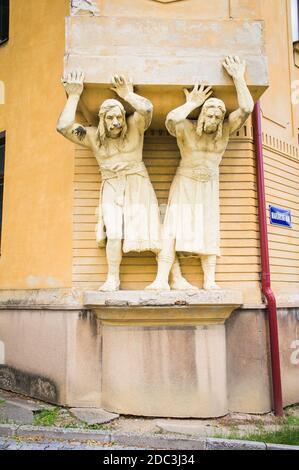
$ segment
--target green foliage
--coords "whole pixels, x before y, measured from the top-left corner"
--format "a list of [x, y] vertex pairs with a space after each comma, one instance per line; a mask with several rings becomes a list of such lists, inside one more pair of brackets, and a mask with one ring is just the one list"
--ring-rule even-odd
[[267, 443], [291, 445], [299, 445], [299, 417], [291, 414], [290, 414], [283, 417], [278, 425], [278, 429], [273, 431], [265, 429], [264, 424], [261, 422], [256, 423], [256, 431], [245, 434], [241, 434], [236, 426], [231, 426], [230, 431], [228, 435], [215, 435], [215, 437], [222, 438], [232, 439], [237, 440], [244, 440], [262, 442]]
[[299, 445], [299, 427], [284, 426], [279, 430], [271, 432], [269, 431], [263, 431], [256, 433], [249, 434], [246, 436], [239, 437], [239, 439], [253, 441], [257, 441], [261, 442], [278, 444], [293, 445]]
[[56, 407], [49, 410], [45, 410], [37, 413], [34, 418], [34, 425], [41, 426], [54, 426], [68, 428], [86, 429], [95, 430], [109, 430], [109, 424], [101, 424], [89, 425], [85, 422], [79, 421], [70, 414], [66, 409]]
[[298, 426], [299, 428], [299, 416], [294, 415], [290, 414], [291, 415], [287, 415], [283, 420], [284, 424], [288, 426]]
[[84, 429], [95, 430], [110, 430], [111, 428], [112, 427], [108, 424], [98, 424], [90, 425], [87, 423], [82, 423], [82, 425]]
[[58, 407], [48, 410], [44, 410], [40, 412], [37, 413], [34, 417], [34, 424], [40, 426], [53, 426], [55, 425], [59, 418], [60, 409]]

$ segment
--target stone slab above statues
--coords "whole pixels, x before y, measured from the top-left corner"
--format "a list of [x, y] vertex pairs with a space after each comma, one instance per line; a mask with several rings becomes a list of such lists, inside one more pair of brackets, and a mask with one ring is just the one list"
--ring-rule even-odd
[[[182, 102], [181, 88], [192, 86], [198, 78], [213, 87], [216, 96], [224, 101], [228, 111], [233, 111], [237, 105], [237, 98], [231, 81], [221, 66], [223, 59], [229, 54], [241, 56], [247, 62], [247, 83], [255, 102], [269, 86], [267, 59], [265, 53], [263, 21], [233, 19], [211, 20], [198, 16], [177, 19], [164, 15], [159, 17], [159, 25], [153, 15], [135, 17], [109, 16], [103, 14], [99, 16], [73, 16], [66, 19], [66, 37], [65, 74], [79, 68], [84, 70], [86, 85], [83, 96], [86, 107], [96, 118], [98, 95], [104, 100], [109, 98], [109, 78], [116, 72], [129, 76], [133, 74], [137, 92], [151, 101], [155, 109], [152, 125], [156, 129], [164, 127], [165, 117], [171, 110], [177, 108]], [[177, 4], [163, 4], [156, 2], [146, 2], [165, 9]], [[193, 119], [198, 117], [194, 112]]]

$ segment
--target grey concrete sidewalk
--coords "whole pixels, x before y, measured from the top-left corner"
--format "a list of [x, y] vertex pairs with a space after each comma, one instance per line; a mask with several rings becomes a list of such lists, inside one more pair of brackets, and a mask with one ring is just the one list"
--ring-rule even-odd
[[3, 447], [7, 445], [7, 439], [13, 440], [6, 448], [14, 445], [20, 447], [20, 441], [30, 441], [28, 445], [38, 444], [42, 441], [48, 445], [52, 440], [59, 441], [61, 445], [77, 442], [80, 447], [92, 442], [100, 448], [107, 446], [128, 446], [134, 448], [178, 450], [248, 449], [286, 449], [299, 450], [299, 447], [271, 444], [246, 440], [247, 437], [256, 440], [261, 441], [278, 432], [291, 430], [290, 438], [283, 433], [284, 441], [297, 443], [299, 424], [299, 405], [288, 409], [284, 419], [278, 418], [271, 413], [264, 415], [249, 415], [235, 413], [216, 419], [164, 419], [120, 416], [101, 409], [77, 408], [67, 408], [50, 405], [0, 389], [0, 437], [4, 438]]
[[[0, 439], [4, 446], [9, 442], [6, 450], [12, 450], [14, 447], [13, 441], [16, 440], [15, 447], [18, 448], [21, 443], [25, 446], [27, 441], [38, 439], [43, 441], [45, 446], [49, 446], [52, 440], [58, 442], [63, 446], [74, 446], [76, 442], [79, 448], [92, 446], [100, 449], [125, 448], [130, 449], [175, 450], [299, 450], [299, 446], [290, 446], [238, 440], [214, 438], [190, 438], [186, 437], [161, 435], [161, 436], [146, 434], [130, 434], [107, 431], [100, 431], [72, 429], [48, 427], [6, 425], [0, 425]], [[40, 448], [39, 442], [31, 444]]]
[[46, 441], [39, 442], [21, 441], [17, 441], [13, 439], [9, 438], [0, 438], [0, 450], [9, 450], [7, 451], [16, 450], [26, 451], [39, 450], [55, 451], [58, 450], [81, 450], [85, 451], [118, 450], [142, 450], [138, 448], [124, 446], [106, 446], [95, 445], [91, 443], [84, 444], [80, 442], [56, 441]]

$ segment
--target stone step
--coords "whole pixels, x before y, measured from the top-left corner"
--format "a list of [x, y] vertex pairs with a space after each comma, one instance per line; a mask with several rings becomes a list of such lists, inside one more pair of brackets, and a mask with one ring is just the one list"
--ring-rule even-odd
[[102, 424], [107, 423], [119, 418], [119, 414], [112, 413], [99, 408], [71, 408], [70, 411], [75, 417], [81, 421], [88, 423], [89, 425]]

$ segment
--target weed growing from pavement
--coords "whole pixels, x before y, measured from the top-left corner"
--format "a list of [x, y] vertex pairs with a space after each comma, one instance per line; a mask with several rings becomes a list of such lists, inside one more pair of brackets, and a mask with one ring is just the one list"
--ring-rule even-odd
[[237, 438], [243, 440], [256, 441], [268, 443], [280, 444], [291, 445], [299, 445], [299, 428], [295, 428], [290, 426], [285, 426], [281, 429], [273, 432], [267, 431], [262, 431], [257, 433], [253, 433]]
[[254, 441], [277, 444], [294, 445], [299, 445], [299, 417], [291, 414], [287, 414], [287, 410], [286, 416], [280, 420], [279, 424], [280, 428], [276, 430], [272, 431], [265, 429], [264, 424], [260, 421], [256, 423], [257, 430], [252, 432], [244, 433], [240, 434], [237, 427], [230, 427], [231, 433], [224, 435], [218, 434], [213, 437], [221, 438]]
[[41, 426], [54, 426], [59, 418], [60, 408], [57, 407], [49, 410], [44, 410], [39, 412], [35, 414], [34, 419], [34, 425]]
[[34, 425], [39, 426], [54, 426], [59, 427], [79, 429], [100, 430], [109, 430], [111, 426], [108, 424], [98, 424], [90, 425], [85, 422], [79, 421], [74, 417], [70, 414], [68, 410], [62, 408], [56, 407], [49, 410], [45, 410], [35, 413], [34, 420]]
[[[249, 420], [236, 423], [234, 420], [221, 423], [223, 427], [223, 433], [212, 434], [215, 437], [229, 439], [233, 439], [254, 441], [272, 443], [294, 445], [299, 445], [299, 416], [295, 414], [295, 407], [289, 407], [285, 409], [285, 415], [282, 419], [273, 417], [270, 421], [263, 420], [263, 417], [257, 417], [253, 420]], [[52, 408], [34, 413], [34, 425], [39, 426], [53, 426], [61, 428], [108, 431], [115, 429], [117, 422], [102, 424], [89, 425], [88, 423], [79, 420], [70, 412], [68, 408], [58, 407], [52, 407]], [[153, 432], [158, 435], [165, 432], [161, 429], [157, 429]], [[0, 424], [7, 424], [8, 421], [0, 417]], [[250, 429], [244, 431], [244, 425], [250, 425]], [[2, 400], [0, 400], [0, 405], [3, 405]], [[240, 424], [243, 429], [239, 428]]]
[[5, 424], [9, 424], [13, 425], [14, 423], [13, 421], [7, 418], [1, 417], [0, 418], [0, 424], [5, 425]]

